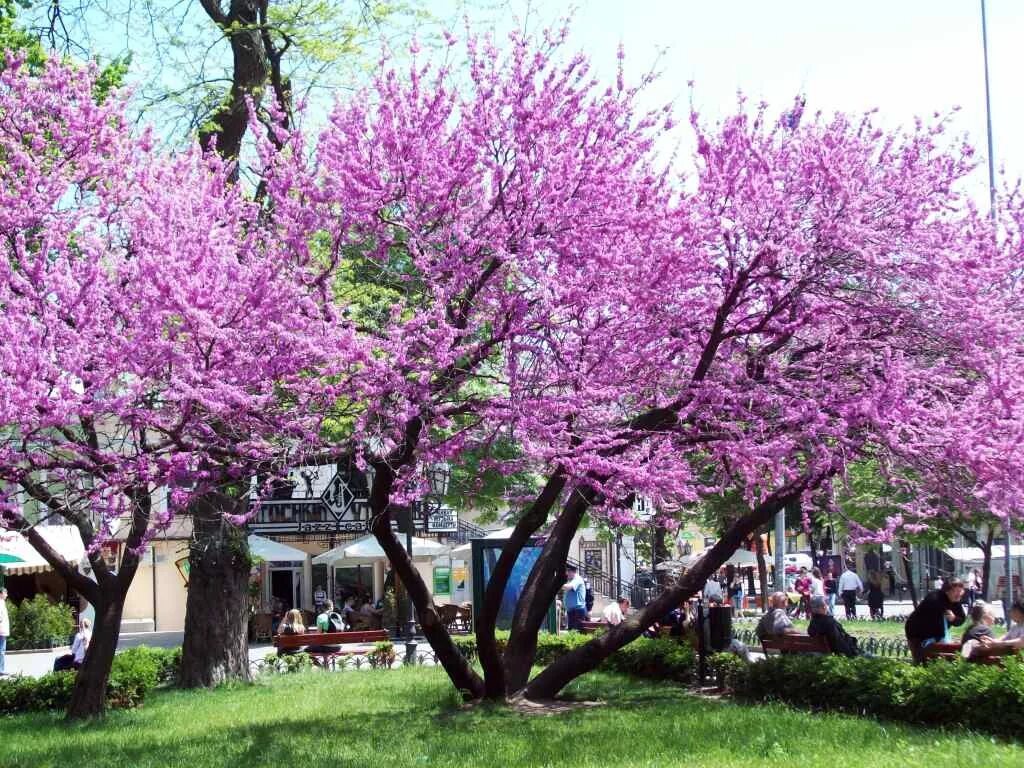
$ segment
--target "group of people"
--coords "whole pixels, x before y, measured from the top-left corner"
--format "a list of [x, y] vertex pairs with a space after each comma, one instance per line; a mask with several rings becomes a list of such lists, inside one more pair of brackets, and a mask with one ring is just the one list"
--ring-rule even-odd
[[[967, 620], [967, 613], [964, 608], [964, 599], [968, 590], [964, 580], [956, 578], [942, 580], [938, 588], [926, 595], [907, 619], [905, 633], [910, 651], [915, 662], [923, 662], [931, 645], [952, 641], [951, 628], [963, 625]], [[975, 658], [998, 650], [1007, 651], [1024, 648], [1024, 601], [1016, 601], [1011, 607], [1009, 617], [1014, 625], [1000, 638], [996, 638], [992, 629], [995, 617], [989, 605], [976, 600], [969, 610], [971, 621], [961, 638], [963, 655], [967, 658]]]
[[[822, 637], [832, 654], [855, 656], [860, 654], [857, 639], [848, 634], [832, 614], [827, 597], [822, 594], [812, 594], [808, 600], [808, 608], [810, 616], [807, 632], [810, 637]], [[801, 630], [796, 627], [788, 609], [788, 596], [782, 592], [775, 592], [769, 598], [768, 609], [758, 622], [755, 633], [759, 640], [778, 638], [788, 634], [802, 634]]]

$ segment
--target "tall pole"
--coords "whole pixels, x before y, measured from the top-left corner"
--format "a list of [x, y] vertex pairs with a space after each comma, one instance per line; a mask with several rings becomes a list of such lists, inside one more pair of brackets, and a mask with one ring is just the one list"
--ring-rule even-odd
[[[784, 563], [785, 531], [785, 510], [783, 509], [776, 513], [775, 520], [775, 549], [774, 553], [775, 573], [775, 577], [774, 582], [776, 591], [785, 592]], [[766, 599], [764, 605], [767, 606]]]
[[[985, 90], [986, 121], [987, 133], [989, 183], [990, 199], [990, 215], [994, 223], [996, 215], [993, 133], [991, 111], [990, 83], [988, 61], [987, 26], [986, 4], [985, 0], [980, 0], [981, 12]], [[1006, 587], [1004, 615], [1008, 625], [1009, 621], [1009, 612], [1014, 600], [1013, 573], [1011, 551], [1013, 539], [1013, 533], [1008, 515], [1006, 526], [1006, 538], [1004, 560], [1006, 580]]]

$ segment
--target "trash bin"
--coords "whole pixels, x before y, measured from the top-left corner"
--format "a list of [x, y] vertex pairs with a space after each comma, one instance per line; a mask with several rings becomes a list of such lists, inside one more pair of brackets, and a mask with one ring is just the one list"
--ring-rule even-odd
[[725, 650], [729, 647], [732, 637], [731, 625], [732, 611], [731, 606], [712, 606], [708, 610], [709, 633], [708, 637], [710, 649], [716, 652]]

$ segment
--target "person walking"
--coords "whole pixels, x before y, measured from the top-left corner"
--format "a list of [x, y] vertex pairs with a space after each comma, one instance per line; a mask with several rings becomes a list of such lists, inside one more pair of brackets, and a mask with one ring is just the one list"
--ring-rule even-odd
[[950, 627], [963, 625], [966, 617], [961, 600], [965, 591], [963, 581], [957, 578], [951, 578], [942, 582], [940, 589], [930, 592], [918, 605], [906, 620], [905, 633], [914, 663], [923, 663], [926, 649], [934, 643], [948, 641]]
[[736, 567], [729, 582], [729, 598], [732, 604], [734, 616], [739, 616], [743, 608], [744, 593], [743, 586], [743, 577], [740, 569]]
[[863, 590], [863, 584], [861, 580], [849, 563], [846, 563], [845, 568], [838, 581], [838, 589], [844, 604], [847, 619], [856, 619], [856, 601], [858, 596]]
[[972, 609], [978, 597], [981, 584], [980, 572], [975, 568], [971, 568], [968, 572], [964, 580], [965, 584], [968, 610]]
[[575, 566], [567, 565], [565, 570], [566, 580], [564, 587], [565, 591], [565, 607], [567, 618], [567, 630], [581, 630], [583, 621], [587, 619], [586, 602], [586, 586], [583, 578], [579, 575]]
[[830, 566], [827, 575], [824, 580], [824, 586], [829, 608], [830, 615], [834, 615], [838, 593], [838, 580], [834, 568]]
[[6, 588], [0, 587], [0, 675], [5, 675], [5, 661], [7, 640], [10, 634], [10, 620], [7, 605], [7, 600], [8, 594]]
[[873, 620], [881, 620], [884, 616], [884, 594], [882, 586], [881, 574], [875, 570], [871, 570], [868, 575], [868, 601], [870, 616]]
[[812, 583], [811, 578], [806, 567], [801, 567], [799, 575], [794, 584], [794, 590], [799, 594], [799, 603], [794, 615], [798, 618], [802, 611], [806, 617], [810, 619], [810, 602]]

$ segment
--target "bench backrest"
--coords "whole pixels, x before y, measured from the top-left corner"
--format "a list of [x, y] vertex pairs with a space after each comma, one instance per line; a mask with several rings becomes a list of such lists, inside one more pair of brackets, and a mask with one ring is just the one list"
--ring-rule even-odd
[[788, 634], [778, 637], [762, 639], [761, 644], [766, 656], [782, 653], [829, 653], [829, 648], [824, 638], [820, 636], [812, 637], [801, 634]]
[[273, 642], [275, 647], [284, 649], [297, 648], [313, 645], [338, 645], [380, 642], [389, 640], [389, 634], [387, 630], [369, 630], [365, 631], [323, 632], [309, 632], [301, 634], [280, 634], [275, 636]]

